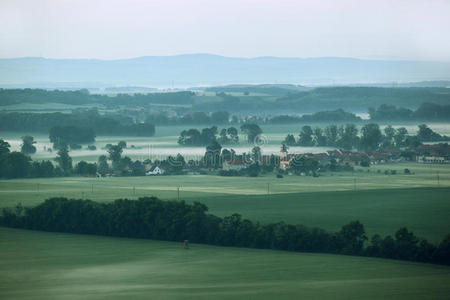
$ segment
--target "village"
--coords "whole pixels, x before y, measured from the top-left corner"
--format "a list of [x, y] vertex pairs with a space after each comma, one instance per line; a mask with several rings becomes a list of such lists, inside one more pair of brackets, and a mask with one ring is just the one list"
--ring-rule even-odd
[[96, 177], [127, 176], [136, 175], [132, 167], [142, 168], [140, 175], [150, 176], [173, 175], [202, 175], [243, 176], [257, 176], [264, 173], [271, 173], [291, 175], [310, 175], [315, 176], [319, 173], [329, 171], [353, 171], [355, 166], [366, 167], [389, 163], [414, 162], [422, 164], [450, 164], [450, 145], [446, 144], [424, 144], [412, 149], [397, 149], [370, 151], [364, 152], [339, 149], [331, 150], [321, 153], [289, 153], [289, 147], [284, 144], [281, 145], [279, 154], [262, 155], [259, 147], [253, 148], [251, 153], [236, 154], [233, 150], [224, 149], [220, 152], [207, 151], [201, 159], [185, 161], [183, 156], [179, 155], [161, 160], [146, 160], [141, 163], [137, 161], [127, 166], [122, 170], [118, 171], [110, 168], [97, 171]]

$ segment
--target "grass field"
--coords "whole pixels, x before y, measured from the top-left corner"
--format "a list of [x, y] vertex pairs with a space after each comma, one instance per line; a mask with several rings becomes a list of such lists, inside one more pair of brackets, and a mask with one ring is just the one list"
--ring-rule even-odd
[[371, 258], [247, 249], [218, 247], [194, 244], [187, 251], [178, 243], [41, 232], [0, 228], [0, 299], [7, 299], [217, 299], [447, 299], [450, 292], [450, 267]]
[[[282, 179], [269, 176], [253, 178], [245, 177], [225, 177], [205, 175], [146, 177], [88, 178], [77, 177], [61, 178], [2, 180], [0, 184], [0, 207], [10, 207], [20, 203], [26, 206], [35, 205], [50, 197], [84, 198], [99, 201], [110, 201], [120, 198], [129, 198], [133, 199], [144, 196], [156, 196], [162, 199], [178, 199], [177, 187], [180, 186], [180, 199], [205, 203], [213, 214], [224, 216], [237, 212], [247, 218], [265, 223], [284, 221], [289, 223], [320, 227], [329, 230], [338, 230], [342, 225], [357, 219], [364, 223], [369, 234], [392, 234], [402, 226], [406, 226], [420, 236], [435, 241], [441, 240], [445, 235], [450, 233], [450, 166], [413, 164], [394, 164], [371, 167], [371, 172], [351, 172], [330, 174], [318, 178], [297, 176], [286, 176]], [[414, 175], [385, 175], [375, 170], [396, 169], [399, 173], [406, 167], [413, 171]], [[439, 171], [439, 186], [436, 176]]]
[[[0, 299], [162, 299], [226, 299], [230, 298], [263, 299], [448, 299], [450, 294], [450, 267], [369, 258], [316, 254], [192, 245], [188, 251], [177, 243], [38, 232], [0, 228]], [[314, 226], [334, 231], [350, 221], [359, 220], [364, 224], [368, 234], [392, 234], [402, 226], [406, 226], [418, 236], [437, 242], [450, 232], [450, 166], [404, 163], [372, 166], [369, 170], [360, 168], [353, 172], [327, 173], [317, 178], [301, 176], [287, 176], [278, 180], [273, 174], [256, 178], [197, 175], [146, 177], [85, 178], [80, 177], [0, 180], [0, 207], [10, 207], [20, 203], [26, 206], [36, 205], [48, 198], [58, 196], [106, 201], [122, 198], [133, 199], [144, 196], [155, 196], [167, 200], [178, 198], [178, 187], [181, 200], [203, 202], [209, 207], [211, 213], [222, 216], [238, 212], [246, 218], [264, 223], [283, 221], [287, 223]], [[150, 139], [158, 151], [179, 151], [170, 132], [178, 128], [165, 128], [161, 135]], [[269, 127], [266, 132], [273, 138], [266, 147], [277, 147], [281, 134]], [[75, 162], [81, 159], [96, 160], [98, 154], [85, 151], [74, 157]], [[123, 138], [101, 137], [97, 143], [114, 143]], [[128, 144], [145, 145], [145, 140], [128, 138]], [[384, 175], [384, 170], [396, 170], [398, 175]], [[38, 145], [44, 143], [47, 137], [37, 135]], [[405, 167], [412, 171], [412, 175], [402, 174]], [[38, 153], [35, 158], [51, 158]], [[141, 159], [142, 153], [129, 155]]]

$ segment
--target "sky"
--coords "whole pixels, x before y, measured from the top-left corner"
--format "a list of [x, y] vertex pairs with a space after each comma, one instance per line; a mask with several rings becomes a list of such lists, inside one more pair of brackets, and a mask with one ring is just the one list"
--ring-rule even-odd
[[114, 59], [144, 56], [160, 56], [193, 53], [207, 53], [235, 57], [277, 56], [282, 57], [347, 57], [380, 59], [450, 61], [450, 0], [372, 0], [299, 0], [295, 1], [279, 0], [155, 0], [151, 1], [135, 0], [0, 0], [0, 58], [40, 56], [51, 58], [83, 58]]

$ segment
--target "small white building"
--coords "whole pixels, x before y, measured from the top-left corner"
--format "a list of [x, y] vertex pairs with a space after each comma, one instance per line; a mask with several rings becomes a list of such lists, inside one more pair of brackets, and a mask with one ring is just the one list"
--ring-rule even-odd
[[418, 163], [439, 164], [445, 164], [450, 163], [450, 159], [449, 161], [446, 157], [430, 156], [418, 156], [417, 155], [416, 160]]
[[165, 170], [157, 166], [155, 166], [150, 169], [150, 170], [146, 172], [146, 176], [159, 175], [163, 175], [165, 172]]

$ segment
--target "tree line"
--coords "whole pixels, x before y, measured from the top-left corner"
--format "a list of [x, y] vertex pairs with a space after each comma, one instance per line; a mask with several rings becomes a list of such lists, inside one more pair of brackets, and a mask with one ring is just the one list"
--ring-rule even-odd
[[[29, 136], [24, 136], [21, 148], [21, 152], [10, 151], [10, 144], [0, 138], [0, 178], [28, 178], [47, 177], [70, 176], [76, 175], [83, 176], [96, 176], [98, 172], [100, 175], [111, 174], [125, 176], [144, 176], [146, 173], [146, 165], [154, 165], [159, 166], [164, 169], [167, 174], [181, 174], [187, 164], [182, 155], [173, 156], [169, 156], [165, 159], [152, 161], [148, 159], [144, 161], [137, 160], [133, 161], [130, 157], [122, 155], [123, 151], [127, 146], [125, 141], [120, 141], [117, 145], [110, 144], [106, 145], [106, 150], [108, 155], [99, 155], [97, 163], [89, 163], [85, 161], [81, 161], [74, 165], [70, 155], [69, 146], [64, 143], [58, 145], [56, 158], [54, 160], [56, 165], [51, 161], [47, 160], [39, 161], [33, 161], [29, 155], [36, 152], [34, 137]], [[197, 165], [191, 161], [189, 165], [194, 166]]]
[[[211, 145], [214, 141], [222, 145], [234, 145], [239, 143], [238, 131], [235, 127], [223, 128], [219, 133], [217, 126], [213, 126], [209, 128], [203, 128], [201, 131], [197, 129], [193, 128], [181, 132], [178, 140], [178, 144], [188, 146], [206, 146]], [[258, 142], [257, 139], [263, 132], [259, 125], [252, 123], [245, 123], [240, 128], [242, 133], [244, 133], [247, 137], [247, 142], [252, 143]]]
[[33, 137], [29, 136], [24, 136], [21, 148], [21, 152], [10, 152], [10, 144], [0, 138], [0, 178], [30, 178], [47, 177], [68, 176], [73, 174], [84, 175], [95, 175], [96, 164], [89, 164], [85, 162], [81, 162], [77, 164], [74, 171], [72, 164], [72, 159], [69, 155], [69, 151], [67, 146], [61, 147], [58, 151], [55, 161], [57, 162], [57, 167], [50, 160], [34, 161], [30, 158], [29, 154], [35, 153], [36, 149], [33, 144], [35, 143]]
[[235, 127], [223, 128], [219, 134], [217, 126], [213, 126], [209, 128], [203, 128], [200, 132], [200, 130], [194, 128], [187, 130], [183, 130], [180, 134], [178, 140], [178, 144], [186, 146], [206, 146], [210, 144], [214, 141], [217, 141], [221, 144], [238, 144], [239, 142], [238, 131]]
[[[272, 97], [247, 95], [240, 97], [228, 94], [221, 88], [216, 89], [216, 99], [210, 102], [207, 95], [203, 101], [195, 101], [203, 97], [190, 91], [185, 91], [165, 93], [148, 93], [120, 94], [113, 96], [97, 94], [90, 94], [88, 90], [68, 91], [33, 89], [0, 89], [1, 105], [10, 105], [22, 103], [59, 103], [75, 105], [100, 104], [110, 108], [119, 108], [120, 106], [139, 107], [147, 109], [154, 108], [153, 104], [189, 105], [190, 108], [181, 107], [177, 108], [178, 112], [191, 111], [184, 120], [184, 116], [179, 119], [170, 118], [163, 114], [150, 117], [150, 123], [158, 125], [178, 124], [219, 124], [218, 119], [212, 120], [207, 118], [203, 115], [193, 116], [194, 112], [252, 112], [256, 111], [273, 112], [316, 112], [322, 110], [332, 110], [321, 115], [311, 116], [315, 120], [337, 121], [337, 116], [344, 122], [355, 122], [357, 117], [350, 113], [339, 113], [339, 110], [358, 111], [365, 111], [371, 107], [381, 107], [377, 109], [373, 108], [369, 110], [372, 120], [446, 120], [450, 119], [450, 106], [448, 105], [450, 94], [446, 88], [388, 88], [366, 87], [322, 87], [308, 90], [284, 89], [285, 93], [273, 95], [277, 97], [274, 102]], [[287, 118], [282, 118], [278, 121], [287, 122]], [[306, 122], [312, 122], [305, 117]], [[199, 123], [201, 119], [204, 123]]]
[[153, 197], [144, 197], [137, 200], [120, 199], [109, 203], [100, 203], [89, 200], [81, 200], [62, 198], [52, 198], [34, 207], [23, 207], [19, 205], [14, 208], [4, 208], [0, 217], [0, 225], [12, 227], [55, 232], [63, 232], [137, 238], [142, 238], [181, 242], [187, 239], [191, 242], [224, 246], [242, 247], [304, 252], [313, 252], [378, 257], [441, 264], [450, 264], [450, 234], [438, 244], [433, 244], [424, 239], [419, 238], [406, 228], [401, 228], [392, 236], [382, 237], [376, 233], [369, 241], [363, 225], [358, 221], [353, 221], [345, 225], [337, 232], [331, 232], [318, 228], [287, 224], [283, 222], [263, 224], [242, 218], [238, 213], [223, 218], [207, 213], [208, 209], [204, 204], [197, 202], [190, 204], [183, 201], [163, 201]]
[[371, 107], [377, 107], [384, 104], [394, 105], [411, 109], [415, 109], [423, 103], [433, 103], [441, 105], [448, 105], [450, 97], [450, 92], [445, 88], [390, 88], [368, 87], [320, 87], [307, 91], [302, 91], [285, 95], [276, 99], [275, 105], [280, 109], [286, 108], [290, 110], [308, 112], [322, 110], [326, 110], [343, 109], [349, 111], [366, 111]]
[[446, 121], [450, 120], [450, 105], [445, 104], [427, 103], [427, 102], [421, 104], [415, 111], [407, 108], [399, 107], [392, 105], [385, 104], [381, 105], [377, 108], [369, 108], [369, 115], [371, 120], [378, 121], [419, 121], [423, 120], [432, 121]]
[[59, 103], [75, 105], [92, 104], [102, 104], [107, 106], [130, 105], [146, 105], [154, 103], [161, 104], [188, 104], [193, 102], [192, 97], [194, 93], [189, 91], [185, 91], [168, 93], [152, 93], [118, 94], [113, 97], [107, 95], [95, 94], [90, 94], [88, 89], [84, 89], [73, 91], [30, 89], [0, 89], [0, 99], [2, 99], [1, 105], [10, 105], [22, 103], [31, 103], [35, 104], [52, 103]]
[[308, 125], [303, 126], [297, 138], [292, 134], [287, 135], [283, 143], [289, 146], [303, 146], [308, 147], [317, 146], [321, 147], [325, 146], [341, 148], [347, 150], [358, 149], [364, 151], [373, 151], [383, 149], [387, 149], [409, 147], [414, 148], [425, 142], [449, 141], [449, 137], [441, 135], [435, 132], [425, 124], [418, 125], [419, 129], [417, 135], [409, 135], [406, 127], [401, 127], [396, 129], [389, 125], [384, 128], [383, 133], [378, 124], [372, 123], [364, 125], [359, 131], [355, 124], [337, 125], [334, 124], [326, 126], [323, 130], [321, 127], [312, 127]]
[[90, 128], [95, 134], [108, 135], [148, 136], [153, 136], [155, 133], [155, 126], [151, 123], [147, 122], [141, 123], [135, 123], [133, 118], [117, 114], [100, 115], [96, 110], [74, 112], [70, 114], [58, 113], [20, 113], [14, 112], [10, 113], [0, 112], [0, 130], [7, 131], [49, 132], [53, 128], [57, 127], [70, 128], [77, 127]]

